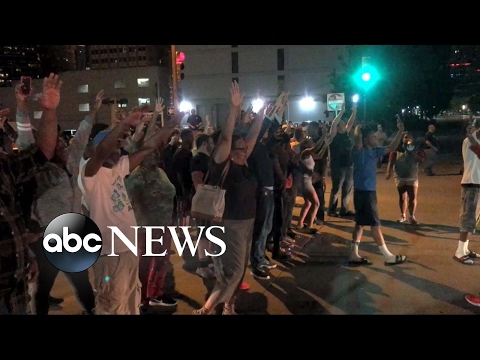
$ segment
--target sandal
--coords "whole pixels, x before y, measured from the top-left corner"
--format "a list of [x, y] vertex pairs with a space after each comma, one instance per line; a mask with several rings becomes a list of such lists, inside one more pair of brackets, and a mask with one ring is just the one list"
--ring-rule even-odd
[[361, 258], [360, 260], [349, 260], [348, 263], [350, 265], [372, 265], [373, 263], [369, 261], [369, 260], [365, 258]]
[[472, 265], [475, 263], [469, 255], [467, 255], [460, 257], [460, 258], [455, 255], [453, 256], [454, 260], [455, 260], [463, 264], [468, 265]]
[[404, 216], [403, 214], [400, 219], [397, 220], [397, 222], [404, 223], [407, 221], [406, 218], [405, 214]]
[[479, 254], [472, 251], [469, 251], [467, 255], [468, 257], [472, 259], [476, 258], [480, 258], [480, 255]]
[[403, 255], [396, 255], [395, 257], [395, 261], [393, 263], [384, 261], [386, 262], [384, 263], [386, 266], [390, 266], [404, 263], [407, 259], [407, 257]]

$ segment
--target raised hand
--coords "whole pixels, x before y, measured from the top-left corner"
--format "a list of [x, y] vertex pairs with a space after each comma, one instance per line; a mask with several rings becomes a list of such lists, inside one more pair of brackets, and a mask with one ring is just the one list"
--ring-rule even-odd
[[285, 102], [285, 96], [288, 95], [284, 92], [283, 91], [277, 99], [275, 105], [275, 113], [277, 113], [283, 106]]
[[60, 90], [62, 86], [63, 82], [59, 80], [58, 75], [51, 73], [49, 76], [44, 78], [43, 86], [43, 90], [42, 94], [37, 94], [36, 97], [37, 97], [41, 107], [44, 110], [54, 110], [58, 107], [60, 100]]
[[143, 117], [145, 112], [148, 110], [148, 104], [147, 106], [146, 104], [139, 107], [134, 107], [130, 112], [126, 118], [122, 120], [124, 124], [125, 124], [131, 127], [135, 127], [144, 121]]
[[104, 91], [103, 89], [99, 91], [96, 96], [93, 110], [96, 111], [98, 111], [100, 108], [102, 104], [102, 102], [104, 98]]
[[172, 117], [165, 121], [165, 128], [169, 129], [173, 129], [178, 126], [180, 126], [180, 124], [185, 116], [186, 113], [182, 111], [177, 113]]
[[325, 146], [329, 146], [332, 142], [333, 139], [332, 138], [330, 135], [331, 134], [328, 134], [325, 139]]
[[231, 105], [234, 107], [241, 107], [241, 106], [243, 102], [244, 94], [240, 93], [240, 91], [239, 84], [235, 81], [234, 81], [231, 86], [231, 90], [230, 88], [231, 94]]
[[396, 115], [397, 117], [397, 129], [402, 132], [404, 131], [404, 123], [403, 123], [398, 115]]
[[22, 88], [22, 84], [18, 84], [15, 88], [15, 94], [16, 100], [21, 102], [25, 102], [29, 95], [23, 94], [21, 90]]
[[166, 106], [162, 103], [165, 101], [161, 97], [156, 100], [155, 111], [155, 112], [160, 113], [162, 113], [165, 107]]

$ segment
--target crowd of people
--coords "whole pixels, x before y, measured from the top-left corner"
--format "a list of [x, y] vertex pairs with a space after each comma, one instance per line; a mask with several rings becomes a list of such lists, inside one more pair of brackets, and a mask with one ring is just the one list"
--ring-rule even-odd
[[[393, 174], [399, 195], [400, 221], [418, 225], [415, 215], [419, 167], [438, 147], [432, 130], [421, 148], [414, 145], [412, 135], [406, 132], [402, 120], [397, 115], [397, 133], [388, 145], [381, 125], [356, 124], [357, 105], [347, 112], [345, 103], [331, 123], [313, 121], [298, 125], [283, 121], [289, 93], [282, 93], [275, 102], [267, 103], [255, 113], [251, 106], [243, 111], [244, 97], [237, 82], [232, 83], [229, 96], [230, 108], [227, 118], [214, 129], [207, 115], [204, 120], [192, 110], [190, 114], [178, 113], [162, 122], [164, 107], [162, 99], [156, 101], [153, 117], [148, 106], [135, 107], [127, 113], [118, 109], [103, 125], [96, 117], [104, 99], [103, 90], [97, 94], [91, 111], [80, 123], [74, 138], [67, 144], [60, 134], [56, 111], [59, 104], [62, 81], [52, 73], [44, 82], [43, 93], [36, 96], [43, 112], [39, 128], [35, 130], [30, 121], [29, 103], [32, 97], [17, 86], [14, 93], [18, 104], [15, 113], [16, 132], [9, 124], [10, 109], [0, 110], [1, 140], [0, 174], [2, 181], [0, 200], [1, 255], [0, 314], [46, 314], [53, 305], [62, 301], [49, 296], [59, 270], [52, 266], [43, 253], [42, 238], [45, 227], [60, 214], [75, 212], [89, 216], [98, 226], [105, 240], [111, 237], [109, 226], [116, 226], [130, 239], [136, 239], [134, 226], [210, 226], [212, 221], [191, 218], [192, 197], [203, 184], [220, 185], [225, 191], [225, 206], [223, 217], [225, 254], [212, 258], [212, 244], [202, 235], [199, 239], [197, 276], [217, 281], [204, 305], [192, 313], [198, 315], [212, 315], [219, 305], [223, 305], [222, 315], [235, 315], [235, 298], [239, 291], [249, 287], [243, 280], [247, 270], [258, 280], [268, 280], [270, 270], [291, 256], [290, 250], [298, 233], [315, 234], [328, 216], [353, 218], [355, 222], [349, 258], [351, 265], [371, 265], [370, 261], [358, 252], [364, 227], [369, 227], [386, 266], [400, 265], [407, 260], [406, 256], [390, 252], [383, 238], [376, 194], [377, 169], [387, 157], [387, 180]], [[142, 314], [151, 306], [175, 306], [177, 301], [165, 292], [165, 280], [169, 266], [172, 239], [169, 233], [153, 234], [153, 238], [163, 237], [164, 243], [154, 242], [152, 252], [167, 254], [161, 257], [140, 256], [147, 253], [145, 228], [138, 233], [139, 256], [135, 256], [124, 242], [115, 239], [115, 257], [110, 257], [112, 242], [104, 241], [100, 258], [93, 266], [93, 284], [87, 270], [77, 273], [66, 273], [85, 314]], [[462, 207], [459, 245], [453, 259], [469, 266], [479, 255], [468, 249], [468, 234], [475, 231], [480, 190], [479, 130], [472, 125], [464, 144], [464, 172], [462, 182]], [[298, 223], [292, 225], [292, 215], [298, 197], [303, 197]], [[332, 181], [328, 205], [325, 200], [327, 175]], [[467, 301], [478, 306], [478, 298], [469, 294]], [[188, 116], [187, 127], [181, 127], [181, 121]], [[431, 160], [426, 171], [433, 176]]]

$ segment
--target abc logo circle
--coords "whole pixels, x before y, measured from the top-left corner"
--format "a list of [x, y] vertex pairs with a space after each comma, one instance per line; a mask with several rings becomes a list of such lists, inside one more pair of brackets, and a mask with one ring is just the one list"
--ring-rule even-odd
[[45, 230], [43, 240], [43, 247], [46, 258], [54, 267], [63, 272], [74, 273], [80, 272], [88, 269], [97, 261], [101, 253], [102, 247], [102, 239], [100, 230], [93, 220], [86, 216], [76, 213], [67, 213], [59, 216], [49, 223]]

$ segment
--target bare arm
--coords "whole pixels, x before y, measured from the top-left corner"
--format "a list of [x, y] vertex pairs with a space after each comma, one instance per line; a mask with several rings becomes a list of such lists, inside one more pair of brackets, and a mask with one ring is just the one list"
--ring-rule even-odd
[[346, 125], [346, 132], [349, 133], [353, 127], [354, 124], [356, 119], [357, 111], [357, 104], [355, 103], [352, 110], [352, 113]]
[[[250, 156], [258, 140], [259, 135], [265, 120], [262, 118], [263, 108], [255, 115], [255, 119], [252, 121], [252, 125], [250, 127], [249, 132], [246, 138], [245, 137], [245, 141], [247, 148], [247, 153], [246, 155], [248, 159]], [[271, 120], [266, 120], [269, 121]]]
[[362, 135], [361, 130], [362, 125], [360, 124], [356, 126], [354, 132], [354, 149], [357, 150], [361, 150], [363, 147], [363, 139]]
[[164, 127], [161, 128], [157, 131], [155, 131], [155, 124], [153, 121], [149, 123], [145, 137], [145, 139], [142, 144], [139, 150], [129, 155], [129, 163], [130, 171], [132, 171], [139, 166], [145, 157], [153, 152], [160, 147], [161, 144], [167, 142], [177, 124], [179, 124], [184, 116], [184, 112], [181, 112], [176, 114], [174, 118], [166, 123]]
[[57, 142], [57, 114], [56, 110], [60, 101], [60, 90], [62, 86], [62, 81], [58, 79], [58, 75], [51, 73], [48, 77], [44, 78], [43, 89], [43, 93], [37, 96], [42, 112], [41, 124], [38, 130], [37, 138], [35, 143], [49, 161], [53, 157]]
[[332, 140], [336, 136], [337, 132], [337, 126], [341, 119], [342, 119], [343, 115], [345, 112], [345, 104], [344, 102], [340, 111], [337, 115], [332, 122], [330, 130], [330, 136]]
[[195, 189], [199, 188], [197, 187], [204, 184], [204, 173], [200, 171], [193, 171], [191, 174]]
[[389, 180], [391, 176], [391, 170], [392, 170], [394, 165], [396, 161], [396, 152], [391, 152], [389, 156], [389, 159], [386, 171], [386, 179]]
[[78, 175], [79, 169], [80, 160], [84, 153], [96, 118], [97, 112], [101, 106], [104, 98], [104, 92], [102, 89], [96, 96], [95, 102], [93, 106], [92, 111], [81, 121], [71, 144], [67, 149], [67, 170], [76, 177]]
[[398, 131], [394, 139], [390, 145], [386, 147], [385, 148], [384, 154], [388, 154], [397, 149], [402, 139], [404, 130], [404, 125], [399, 116], [397, 114], [397, 125]]
[[85, 177], [91, 177], [95, 176], [100, 169], [104, 163], [116, 149], [119, 150], [120, 148], [120, 139], [123, 139], [128, 131], [130, 126], [125, 120], [121, 122], [107, 134], [107, 135], [95, 148], [90, 158], [85, 167]]
[[231, 101], [230, 110], [226, 120], [222, 127], [220, 135], [213, 158], [214, 161], [218, 164], [222, 163], [228, 159], [231, 150], [233, 130], [235, 125], [236, 116], [240, 108], [243, 101], [243, 94], [241, 94], [238, 84], [239, 83], [233, 82], [230, 89], [231, 95]]

